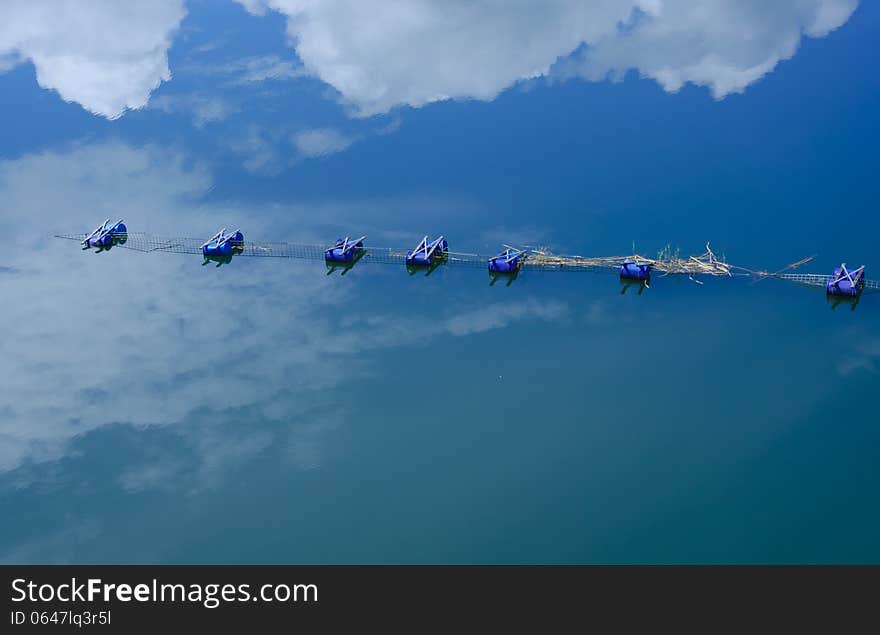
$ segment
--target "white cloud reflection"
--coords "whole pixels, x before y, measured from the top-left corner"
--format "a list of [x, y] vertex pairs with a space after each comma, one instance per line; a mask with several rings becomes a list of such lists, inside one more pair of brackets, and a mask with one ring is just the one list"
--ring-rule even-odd
[[878, 361], [880, 361], [880, 339], [869, 337], [860, 342], [850, 354], [839, 362], [837, 367], [838, 373], [844, 376], [848, 376], [859, 371], [863, 371], [873, 373], [877, 372]]
[[[803, 37], [822, 37], [848, 21], [859, 0], [778, 0], [771, 3], [754, 0], [705, 0], [697, 4], [683, 0], [556, 0], [541, 2], [399, 0], [238, 0], [253, 14], [277, 11], [287, 18], [287, 35], [299, 59], [287, 59], [270, 53], [220, 65], [220, 71], [242, 84], [314, 76], [330, 86], [363, 117], [384, 113], [400, 105], [420, 106], [441, 100], [462, 98], [490, 100], [518, 81], [549, 75], [584, 78], [591, 81], [619, 78], [631, 69], [658, 82], [666, 91], [676, 91], [688, 83], [707, 87], [716, 98], [741, 91], [795, 54]], [[91, 112], [111, 119], [146, 105], [153, 90], [172, 77], [166, 56], [185, 13], [183, 0], [93, 0], [89, 2], [6, 0], [0, 9], [0, 73], [28, 60], [34, 64], [38, 85], [57, 91], [64, 100], [78, 103]]]
[[596, 81], [619, 77], [631, 69], [657, 81], [667, 91], [678, 91], [686, 82], [708, 87], [716, 98], [741, 91], [795, 53], [803, 35], [820, 38], [848, 21], [859, 0], [777, 0], [773, 2], [734, 0], [602, 0], [586, 3], [579, 0], [555, 0], [543, 2], [456, 1], [452, 2], [380, 0], [367, 3], [350, 0], [238, 0], [255, 15], [275, 10], [286, 17], [288, 38], [308, 72], [334, 87], [360, 116], [376, 115], [400, 105], [420, 106], [445, 99], [467, 98], [490, 100], [517, 81], [551, 74], [554, 65], [583, 49], [561, 69], [562, 74]]
[[[36, 154], [0, 163], [0, 192], [4, 224], [11, 229], [14, 246], [5, 253], [4, 293], [11, 300], [0, 315], [4, 361], [0, 376], [0, 473], [30, 462], [52, 461], [66, 455], [74, 439], [114, 423], [138, 427], [176, 425], [194, 414], [246, 409], [255, 416], [302, 423], [291, 435], [291, 461], [304, 469], [318, 465], [320, 431], [335, 423], [309, 428], [315, 421], [309, 409], [328, 396], [320, 391], [332, 388], [357, 369], [357, 352], [420, 343], [437, 336], [465, 336], [529, 319], [555, 320], [565, 313], [563, 305], [520, 302], [515, 306], [488, 306], [455, 315], [400, 317], [359, 312], [355, 318], [343, 319], [327, 308], [343, 304], [352, 288], [307, 266], [253, 260], [220, 269], [199, 268], [197, 257], [151, 255], [117, 249], [105, 254], [82, 253], [76, 243], [48, 240], [51, 230], [84, 230], [107, 217], [127, 219], [131, 231], [150, 228], [159, 233], [198, 235], [248, 219], [256, 232], [283, 217], [308, 227], [308, 217], [280, 207], [256, 219], [248, 207], [205, 205], [213, 181], [207, 169], [174, 150], [109, 143]], [[205, 465], [200, 483], [219, 470], [207, 463], [255, 453], [272, 441], [248, 429], [247, 440], [233, 431], [231, 452], [219, 451], [217, 443], [229, 448], [230, 430], [201, 425], [198, 436], [188, 441]], [[125, 488], [136, 490], [159, 482], [176, 467], [159, 463], [132, 466], [121, 478]], [[298, 396], [299, 410], [278, 407], [277, 395]]]
[[203, 128], [207, 125], [223, 121], [231, 115], [241, 111], [241, 107], [221, 97], [204, 95], [195, 93], [182, 95], [161, 95], [153, 99], [150, 104], [151, 108], [159, 110], [169, 114], [187, 114], [191, 116], [194, 125], [198, 128]]
[[357, 139], [332, 128], [313, 128], [299, 131], [293, 135], [292, 142], [301, 156], [310, 158], [326, 156], [343, 151], [353, 144]]
[[43, 2], [31, 0], [5, 0], [0, 9], [0, 73], [25, 60], [34, 64], [38, 84], [43, 88], [56, 90], [64, 100], [78, 103], [91, 112], [113, 120], [128, 110], [145, 106], [151, 93], [161, 82], [171, 79], [167, 56], [173, 36], [185, 14], [182, 0], [132, 0], [124, 2], [105, 0]]

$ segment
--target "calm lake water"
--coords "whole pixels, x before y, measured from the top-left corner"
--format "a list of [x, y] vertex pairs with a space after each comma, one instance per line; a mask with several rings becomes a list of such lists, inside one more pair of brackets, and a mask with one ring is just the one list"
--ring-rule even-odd
[[774, 281], [709, 280], [701, 287], [685, 279], [658, 278], [642, 294], [622, 288], [615, 275], [526, 272], [510, 285], [490, 284], [485, 271], [441, 268], [428, 276], [409, 276], [402, 267], [361, 263], [343, 277], [325, 274], [323, 262], [238, 259], [230, 266], [200, 268], [198, 257], [139, 254], [118, 249], [97, 256], [58, 240], [41, 262], [5, 274], [21, 281], [17, 305], [52, 312], [48, 327], [16, 322], [16, 356], [3, 355], [20, 374], [19, 396], [4, 409], [22, 429], [5, 425], [1, 503], [5, 515], [0, 551], [11, 562], [443, 562], [880, 562], [876, 409], [877, 296], [866, 296], [856, 310], [828, 305], [823, 292]]
[[[822, 291], [776, 281], [658, 278], [641, 294], [607, 274], [524, 272], [514, 283], [490, 285], [486, 271], [448, 268], [410, 277], [402, 266], [359, 264], [344, 276], [328, 275], [322, 262], [236, 258], [230, 265], [201, 267], [199, 257], [114, 250], [96, 256], [50, 234], [88, 231], [105, 218], [124, 218], [130, 231], [207, 238], [221, 227], [241, 228], [248, 241], [330, 242], [340, 235], [367, 235], [367, 245], [412, 246], [426, 233], [446, 235], [453, 251], [494, 253], [501, 243], [551, 246], [556, 252], [600, 256], [680, 247], [683, 254], [701, 254], [707, 241], [734, 264], [770, 270], [818, 253], [803, 271], [827, 274], [842, 261], [880, 277], [878, 182], [880, 79], [875, 56], [880, 4], [863, 2], [844, 26], [820, 38], [802, 2], [780, 9], [759, 38], [715, 38], [725, 48], [767, 46], [773, 71], [718, 101], [706, 86], [686, 85], [673, 94], [637, 69], [613, 80], [496, 78], [499, 92], [412, 107], [396, 102], [390, 112], [366, 118], [298, 59], [286, 20], [279, 12], [250, 16], [239, 3], [189, 2], [178, 32], [140, 42], [151, 60], [168, 54], [168, 81], [150, 80], [142, 100], [118, 118], [90, 113], [82, 95], [104, 103], [102, 91], [133, 88], [84, 73], [38, 73], [25, 54], [0, 57], [0, 219], [4, 234], [0, 280], [0, 563], [545, 563], [880, 562], [880, 424], [880, 294], [833, 308]], [[373, 69], [404, 89], [427, 80], [415, 56]], [[751, 76], [767, 56], [744, 54], [736, 63]], [[701, 31], [666, 29], [688, 51]], [[448, 51], [466, 62], [460, 80], [470, 84], [470, 48]], [[51, 91], [53, 76], [87, 88]], [[325, 143], [309, 150], [297, 142], [316, 136]], [[486, 24], [492, 36], [519, 32]]]

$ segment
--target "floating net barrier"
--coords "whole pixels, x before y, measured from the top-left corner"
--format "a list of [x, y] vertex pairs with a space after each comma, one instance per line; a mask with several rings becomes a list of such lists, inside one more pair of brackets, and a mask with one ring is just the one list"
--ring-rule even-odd
[[[662, 274], [713, 275], [719, 276], [746, 275], [746, 271], [720, 260], [709, 250], [704, 255], [685, 258], [674, 256], [664, 258], [650, 258], [640, 255], [597, 257], [554, 254], [544, 249], [531, 249], [526, 255], [521, 266], [523, 269], [540, 270], [593, 271], [619, 270], [622, 263], [627, 260], [651, 265], [655, 271]], [[116, 242], [113, 246], [145, 253], [159, 252], [181, 254], [202, 255], [204, 239], [181, 237], [165, 237], [139, 232], [128, 232], [123, 240]], [[241, 256], [287, 258], [310, 260], [323, 260], [327, 245], [283, 242], [262, 242], [258, 243], [245, 241], [235, 255]], [[402, 264], [406, 261], [407, 249], [367, 246], [362, 261], [386, 264]], [[487, 254], [465, 253], [449, 251], [442, 255], [443, 265], [479, 268], [485, 268], [492, 256]], [[57, 234], [53, 237], [81, 242], [89, 235], [85, 234]]]
[[[118, 242], [114, 246], [145, 253], [159, 252], [181, 254], [203, 255], [204, 239], [180, 237], [163, 237], [145, 233], [129, 232], [124, 242]], [[262, 242], [258, 243], [245, 241], [240, 249], [235, 252], [237, 256], [286, 258], [323, 261], [327, 245], [283, 242]], [[408, 250], [370, 246], [366, 249], [361, 261], [387, 264], [404, 264]], [[486, 267], [486, 261], [481, 255], [464, 253], [448, 252], [444, 263], [455, 266]], [[88, 235], [82, 234], [59, 234], [54, 237], [81, 242]]]
[[[731, 264], [715, 255], [707, 243], [705, 252], [696, 256], [682, 256], [666, 247], [654, 258], [638, 255], [589, 257], [577, 255], [555, 254], [545, 248], [524, 249], [516, 270], [619, 273], [624, 263], [650, 271], [660, 276], [685, 275], [696, 281], [695, 276], [773, 278], [810, 286], [825, 287], [833, 276], [804, 273], [783, 273], [811, 261], [813, 256], [794, 263], [775, 273], [755, 270]], [[111, 246], [146, 253], [165, 253], [203, 255], [204, 239], [199, 238], [159, 236], [142, 232], [128, 232], [117, 237]], [[234, 251], [235, 256], [325, 261], [325, 252], [333, 245], [284, 242], [256, 242], [242, 241]], [[453, 252], [437, 253], [437, 265], [486, 269], [487, 263], [499, 255]], [[367, 246], [356, 262], [402, 265], [406, 263], [408, 250], [397, 248]], [[82, 243], [90, 235], [79, 233], [69, 234], [55, 234], [54, 237]], [[880, 281], [864, 280], [864, 292], [880, 292]]]
[[[768, 276], [789, 281], [808, 286], [825, 287], [834, 277], [830, 275], [812, 274], [779, 274]], [[880, 291], [880, 281], [867, 279], [864, 283], [864, 291]]]

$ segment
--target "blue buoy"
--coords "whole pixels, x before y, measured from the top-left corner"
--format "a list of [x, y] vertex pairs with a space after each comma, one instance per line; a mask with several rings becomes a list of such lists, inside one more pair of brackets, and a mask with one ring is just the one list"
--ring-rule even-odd
[[244, 246], [244, 238], [242, 233], [238, 231], [227, 233], [225, 227], [201, 246], [202, 252], [205, 257], [225, 257], [230, 256], [243, 250]]
[[488, 260], [488, 271], [491, 273], [504, 274], [512, 274], [517, 272], [525, 259], [525, 255], [524, 251], [505, 246], [505, 250], [499, 253], [494, 257]]
[[427, 235], [420, 242], [415, 249], [408, 251], [406, 255], [405, 262], [406, 266], [425, 266], [430, 267], [435, 263], [435, 259], [440, 260], [444, 259], [448, 253], [448, 244], [442, 235], [429, 243]]
[[115, 225], [113, 229], [114, 241], [117, 244], [125, 244], [127, 241], [127, 228], [125, 224], [120, 221]]
[[346, 263], [350, 263], [357, 259], [364, 251], [364, 245], [363, 241], [365, 236], [352, 240], [347, 236], [344, 238], [339, 238], [332, 246], [327, 248], [324, 253], [325, 261], [329, 262]]
[[121, 219], [112, 225], [109, 218], [105, 222], [100, 225], [87, 237], [82, 241], [82, 245], [86, 248], [93, 248], [108, 249], [116, 244], [124, 244], [127, 240], [127, 228]]
[[226, 256], [232, 254], [232, 244], [228, 241], [224, 242], [212, 241], [202, 247], [203, 255], [208, 256]]
[[836, 268], [826, 284], [826, 291], [828, 295], [856, 297], [860, 295], [865, 286], [865, 265], [853, 271], [849, 271], [846, 267], [845, 263], [841, 263], [840, 267]]
[[651, 263], [638, 263], [628, 258], [622, 265], [620, 269], [620, 277], [626, 279], [649, 281], [652, 267]]

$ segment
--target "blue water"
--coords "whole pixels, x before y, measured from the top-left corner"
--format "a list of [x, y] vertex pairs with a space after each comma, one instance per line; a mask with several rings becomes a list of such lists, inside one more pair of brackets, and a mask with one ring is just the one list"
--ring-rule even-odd
[[[197, 258], [176, 257], [170, 272], [185, 269], [175, 293], [209, 303], [202, 314], [157, 315], [146, 308], [134, 321], [107, 324], [96, 314], [94, 324], [118, 345], [96, 356], [71, 345], [54, 363], [75, 365], [83, 374], [106, 362], [115, 368], [104, 389], [123, 395], [81, 394], [65, 425], [85, 427], [52, 462], [28, 462], [3, 477], [4, 545], [15, 545], [10, 560], [122, 562], [829, 562], [876, 560], [880, 474], [873, 458], [879, 435], [870, 403], [878, 385], [876, 371], [854, 367], [877, 320], [872, 296], [854, 311], [845, 305], [831, 311], [822, 292], [766, 281], [752, 287], [742, 280], [657, 280], [640, 296], [622, 289], [614, 275], [526, 273], [509, 286], [490, 286], [483, 271], [440, 269], [425, 279], [390, 266], [362, 264], [343, 277], [324, 275], [322, 263], [241, 261], [219, 270], [199, 270]], [[95, 276], [125, 259], [125, 289], [162, 287], [148, 256], [117, 251], [100, 256], [75, 254]], [[147, 427], [125, 422], [151, 420], [139, 407], [167, 412]], [[313, 312], [301, 307], [326, 293], [333, 297]], [[306, 298], [296, 289], [306, 277], [313, 286]], [[126, 323], [128, 339], [108, 332]], [[217, 330], [226, 336], [202, 339], [199, 334]], [[270, 277], [269, 290], [253, 283]], [[92, 416], [103, 423], [89, 430]]]
[[[880, 295], [865, 296], [856, 308], [828, 303], [823, 291], [774, 281], [658, 278], [640, 295], [610, 274], [524, 272], [509, 287], [479, 270], [440, 268], [425, 278], [395, 266], [360, 263], [344, 276], [327, 275], [322, 262], [236, 258], [230, 265], [201, 267], [199, 257], [112, 250], [99, 256], [47, 235], [56, 231], [87, 231], [108, 216], [125, 218], [130, 230], [207, 237], [221, 227], [241, 227], [249, 241], [332, 242], [338, 235], [367, 233], [369, 244], [407, 247], [427, 233], [445, 233], [453, 250], [489, 252], [505, 241], [589, 255], [656, 252], [667, 244], [698, 255], [707, 240], [733, 263], [771, 270], [816, 253], [806, 271], [828, 273], [843, 260], [877, 278], [878, 77], [875, 60], [863, 54], [876, 37], [878, 10], [863, 4], [848, 24], [822, 40], [804, 40], [796, 56], [746, 91], [718, 102], [694, 86], [672, 95], [633, 75], [618, 83], [551, 82], [507, 91], [491, 102], [448, 102], [368, 120], [350, 120], [313, 82], [229, 96], [248, 106], [224, 121], [198, 129], [186, 117], [145, 109], [108, 123], [38, 88], [28, 64], [0, 76], [6, 139], [0, 153], [0, 211], [8, 244], [0, 259], [0, 354], [0, 562], [317, 563], [880, 562], [880, 472], [876, 396], [880, 387]], [[230, 145], [256, 126], [288, 134], [303, 124], [342, 126], [364, 137], [339, 155], [288, 164], [278, 137], [267, 163], [256, 170]], [[280, 19], [252, 20], [231, 37], [243, 56], [286, 47]], [[169, 55], [176, 77], [155, 93], [211, 89], [210, 78], [187, 76], [185, 45], [176, 42]], [[197, 3], [184, 25], [232, 18]], [[397, 120], [400, 130], [384, 135], [371, 131]]]

